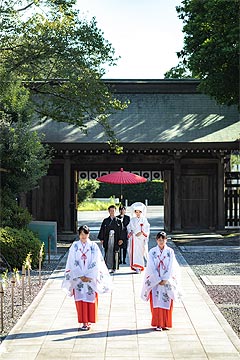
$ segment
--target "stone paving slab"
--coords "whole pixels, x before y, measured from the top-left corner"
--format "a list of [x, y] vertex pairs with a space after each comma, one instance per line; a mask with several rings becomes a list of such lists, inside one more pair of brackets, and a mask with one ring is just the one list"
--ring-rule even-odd
[[231, 360], [240, 359], [240, 340], [215, 305], [191, 269], [186, 263], [179, 250], [174, 248], [181, 267], [182, 285], [184, 296], [181, 302], [175, 304], [173, 312], [173, 327], [170, 331], [157, 332], [150, 326], [151, 318], [149, 303], [143, 302], [140, 297], [143, 275], [133, 273], [127, 265], [121, 266], [119, 271], [112, 276], [113, 284], [113, 290], [111, 294], [104, 294], [99, 296], [99, 320], [89, 332], [78, 331], [77, 317], [73, 299], [67, 297], [61, 289], [61, 285], [66, 257], [62, 260], [62, 267], [49, 279], [33, 302], [0, 346], [0, 359], [5, 360], [36, 360], [67, 359], [116, 360], [177, 359], [181, 360], [190, 359]]
[[206, 285], [240, 285], [240, 275], [207, 275], [203, 276], [204, 275], [200, 276]]
[[182, 252], [235, 252], [240, 253], [240, 246], [179, 246]]

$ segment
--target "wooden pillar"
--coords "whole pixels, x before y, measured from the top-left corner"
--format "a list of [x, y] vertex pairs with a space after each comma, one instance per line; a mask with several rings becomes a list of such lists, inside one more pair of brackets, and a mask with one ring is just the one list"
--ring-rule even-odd
[[72, 211], [73, 221], [73, 225], [72, 225], [74, 233], [76, 233], [78, 228], [78, 187], [79, 177], [79, 173], [76, 169], [74, 172], [74, 179], [73, 196], [74, 202]]
[[217, 196], [217, 206], [216, 210], [217, 214], [217, 229], [220, 230], [224, 230], [225, 226], [225, 215], [224, 196], [224, 158], [222, 155], [218, 163], [218, 177]]
[[165, 231], [169, 232], [172, 230], [171, 215], [171, 191], [172, 188], [171, 183], [172, 180], [171, 175], [171, 170], [164, 170], [164, 227]]
[[175, 157], [174, 166], [174, 176], [173, 183], [174, 187], [173, 191], [174, 195], [173, 200], [173, 213], [174, 211], [173, 217], [173, 221], [174, 225], [173, 226], [173, 230], [177, 231], [182, 230], [181, 211], [181, 160], [179, 155], [178, 153]]
[[64, 205], [64, 231], [71, 231], [71, 209], [70, 205], [71, 201], [71, 165], [70, 158], [66, 156], [64, 158]]

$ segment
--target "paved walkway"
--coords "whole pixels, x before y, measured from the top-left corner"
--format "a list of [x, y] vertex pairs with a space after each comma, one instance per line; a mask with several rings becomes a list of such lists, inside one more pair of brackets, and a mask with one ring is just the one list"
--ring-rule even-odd
[[181, 267], [184, 297], [181, 303], [175, 305], [173, 312], [173, 329], [161, 332], [154, 331], [149, 324], [151, 320], [149, 303], [144, 303], [140, 298], [140, 292], [143, 278], [143, 274], [133, 274], [128, 266], [122, 266], [113, 277], [114, 288], [111, 294], [104, 294], [99, 297], [99, 320], [89, 332], [78, 332], [75, 307], [73, 299], [65, 296], [64, 292], [60, 289], [66, 257], [63, 258], [60, 269], [54, 273], [23, 316], [0, 346], [0, 359], [37, 360], [64, 359], [119, 360], [127, 359], [134, 360], [165, 359], [227, 360], [240, 359], [240, 340], [214, 304], [176, 247], [171, 243]]

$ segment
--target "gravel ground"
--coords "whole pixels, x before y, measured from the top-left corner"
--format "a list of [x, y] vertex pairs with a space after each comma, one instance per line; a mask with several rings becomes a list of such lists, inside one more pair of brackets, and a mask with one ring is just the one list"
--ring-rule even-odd
[[[201, 282], [212, 299], [238, 336], [240, 337], [240, 290], [239, 286], [228, 286], [205, 285], [200, 276], [203, 275], [239, 275], [240, 267], [240, 260], [236, 253], [227, 252], [229, 253], [210, 252], [208, 253], [190, 252], [181, 253]], [[45, 260], [42, 271], [42, 281], [39, 285], [39, 279], [38, 272], [31, 271], [31, 296], [29, 293], [26, 280], [25, 302], [23, 307], [22, 304], [22, 289], [20, 285], [16, 285], [14, 289], [15, 298], [14, 307], [14, 316], [12, 319], [11, 290], [10, 285], [5, 291], [3, 307], [4, 312], [3, 321], [4, 326], [3, 330], [0, 334], [0, 342], [3, 340], [25, 311], [39, 292], [50, 276], [52, 272], [56, 269], [60, 260], [50, 262], [50, 264]], [[64, 255], [68, 248], [69, 244], [61, 244], [58, 248], [58, 253]], [[175, 242], [176, 246], [186, 244], [180, 243]], [[151, 238], [152, 244], [154, 244], [155, 240]], [[217, 245], [217, 241], [216, 243], [211, 243], [211, 245]], [[96, 240], [93, 235], [91, 240]], [[188, 245], [192, 245], [192, 243], [188, 241]], [[237, 241], [235, 245], [239, 245], [239, 241]], [[198, 242], [197, 245], [204, 245]]]
[[229, 323], [239, 338], [240, 336], [240, 287], [231, 285], [207, 285], [202, 281], [201, 276], [204, 275], [240, 275], [240, 259], [236, 252], [231, 252], [223, 253], [215, 252], [203, 253], [197, 252], [193, 253], [189, 252], [184, 252], [182, 254], [206, 290], [225, 318]]

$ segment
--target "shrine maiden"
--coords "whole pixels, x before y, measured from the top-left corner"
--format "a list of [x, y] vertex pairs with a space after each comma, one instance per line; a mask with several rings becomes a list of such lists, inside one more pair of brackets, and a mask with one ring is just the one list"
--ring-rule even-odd
[[74, 296], [78, 319], [78, 321], [81, 325], [80, 330], [89, 330], [91, 323], [95, 323], [97, 321], [98, 301], [98, 293], [105, 293], [110, 291], [111, 285], [111, 278], [99, 248], [97, 244], [89, 239], [90, 229], [85, 225], [79, 228], [79, 240], [73, 242], [70, 248], [65, 271], [65, 277], [62, 284], [62, 288], [66, 291], [69, 296]]
[[155, 327], [158, 332], [172, 327], [172, 322], [173, 300], [180, 300], [181, 294], [179, 288], [179, 282], [180, 270], [173, 249], [167, 246], [167, 236], [165, 232], [159, 232], [156, 237], [157, 246], [150, 250], [145, 274], [141, 296], [144, 301], [148, 301], [150, 298], [150, 305], [152, 316], [151, 325]]

